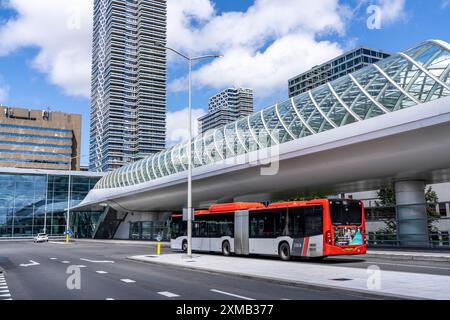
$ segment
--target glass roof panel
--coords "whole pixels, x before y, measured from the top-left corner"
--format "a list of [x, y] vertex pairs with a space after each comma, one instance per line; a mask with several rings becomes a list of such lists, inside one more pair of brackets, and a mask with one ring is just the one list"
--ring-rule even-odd
[[[434, 79], [431, 75], [450, 86], [450, 51], [434, 42], [426, 42], [405, 52], [416, 62], [414, 64], [400, 55], [395, 55], [376, 63], [390, 79], [388, 79], [374, 67], [370, 66], [353, 73], [358, 85], [347, 75], [330, 83], [336, 93], [343, 103], [334, 95], [326, 84], [311, 91], [312, 101], [309, 91], [279, 104], [277, 109], [273, 106], [223, 127], [194, 138], [191, 156], [196, 167], [247, 152], [269, 147], [280, 142], [282, 143], [334, 128], [327, 120], [328, 119], [339, 127], [357, 121], [345, 108], [348, 107], [364, 120], [384, 114], [384, 109], [390, 112], [416, 105], [408, 95], [423, 103], [443, 97], [450, 96], [450, 91]], [[188, 161], [187, 144], [183, 143], [134, 163], [125, 166], [109, 173], [98, 182], [95, 188], [121, 187], [155, 179], [186, 170]], [[427, 70], [427, 73], [416, 67], [416, 63]], [[377, 106], [366, 94], [378, 102]], [[365, 90], [359, 89], [358, 84]], [[393, 81], [396, 85], [392, 84], [389, 80]], [[308, 124], [311, 130], [304, 123]]]

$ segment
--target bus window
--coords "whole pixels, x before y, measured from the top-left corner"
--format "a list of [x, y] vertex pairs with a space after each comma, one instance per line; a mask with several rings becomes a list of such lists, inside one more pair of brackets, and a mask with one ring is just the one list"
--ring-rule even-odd
[[305, 207], [299, 207], [289, 208], [288, 215], [288, 235], [294, 238], [300, 238], [313, 236], [323, 234], [323, 210], [322, 206], [307, 206]]
[[290, 236], [294, 238], [300, 238], [304, 237], [304, 207], [297, 207], [293, 208], [289, 208], [288, 211], [288, 224], [289, 236]]
[[285, 215], [286, 209], [280, 209], [276, 210], [266, 210], [256, 211], [250, 212], [250, 238], [274, 238], [278, 237], [282, 235], [285, 228]]
[[322, 206], [308, 206], [310, 207], [305, 207], [305, 211], [304, 220], [305, 226], [304, 233], [307, 237], [319, 235], [323, 234], [323, 211]]
[[331, 200], [330, 203], [330, 212], [331, 220], [333, 225], [362, 225], [362, 206], [360, 201], [335, 200]]
[[187, 234], [187, 222], [181, 220], [181, 218], [177, 218], [177, 219], [172, 220], [171, 227], [171, 238], [174, 239], [175, 239], [182, 236], [186, 236]]
[[193, 237], [208, 237], [208, 233], [207, 230], [208, 226], [206, 221], [195, 221], [194, 224]]

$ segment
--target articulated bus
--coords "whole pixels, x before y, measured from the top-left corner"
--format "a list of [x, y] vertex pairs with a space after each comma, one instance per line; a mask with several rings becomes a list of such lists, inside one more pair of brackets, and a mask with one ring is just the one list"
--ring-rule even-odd
[[[233, 203], [212, 205], [209, 209], [196, 211], [194, 215], [192, 239], [192, 251], [219, 252], [227, 256], [231, 254], [244, 255], [256, 254], [261, 255], [277, 255], [283, 260], [290, 260], [293, 256], [316, 258], [339, 255], [351, 255], [366, 254], [366, 248], [364, 210], [362, 201], [337, 199], [320, 199], [320, 200], [273, 203], [266, 206], [261, 203]], [[171, 249], [187, 251], [187, 222], [182, 220], [182, 215], [174, 214], [172, 218], [171, 229]]]

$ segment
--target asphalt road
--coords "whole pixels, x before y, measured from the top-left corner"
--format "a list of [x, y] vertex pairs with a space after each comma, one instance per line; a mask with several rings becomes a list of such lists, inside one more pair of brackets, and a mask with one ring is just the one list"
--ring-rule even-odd
[[[124, 300], [130, 299], [137, 300], [177, 299], [202, 300], [245, 300], [254, 299], [258, 300], [355, 299], [367, 299], [367, 296], [360, 293], [329, 289], [285, 285], [235, 276], [214, 274], [152, 264], [130, 261], [125, 258], [130, 255], [155, 254], [155, 247], [141, 244], [128, 244], [77, 242], [68, 245], [60, 243], [0, 242], [0, 265], [4, 270], [3, 276], [0, 273], [0, 299], [20, 300], [24, 299], [65, 300], [79, 299], [84, 300], [103, 300], [107, 299]], [[391, 261], [369, 260], [356, 257], [331, 259], [321, 262], [330, 265], [363, 268], [375, 263], [385, 270], [394, 269], [399, 271], [432, 273], [450, 275], [450, 267], [439, 265], [410, 265], [403, 263], [396, 265]], [[77, 285], [76, 274], [79, 270], [80, 289], [72, 288]], [[169, 253], [171, 249], [163, 248], [163, 252]], [[316, 263], [318, 262], [298, 261], [298, 263]]]

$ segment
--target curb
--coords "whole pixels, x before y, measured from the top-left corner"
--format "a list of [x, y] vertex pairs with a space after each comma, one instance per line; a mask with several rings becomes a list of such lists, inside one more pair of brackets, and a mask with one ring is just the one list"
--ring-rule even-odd
[[345, 292], [349, 294], [353, 294], [357, 293], [366, 298], [384, 300], [426, 300], [428, 299], [409, 296], [398, 295], [386, 293], [377, 293], [359, 289], [352, 289], [329, 285], [317, 284], [293, 280], [293, 281], [270, 277], [253, 275], [243, 273], [228, 271], [223, 271], [213, 270], [201, 267], [200, 268], [174, 264], [158, 261], [149, 261], [131, 257], [125, 258], [132, 261], [150, 264], [162, 265], [167, 267], [178, 268], [200, 272], [210, 273], [211, 274], [236, 276], [247, 279], [260, 280], [265, 280], [272, 283], [291, 286], [324, 291], [331, 289]]
[[405, 254], [375, 253], [366, 253], [365, 257], [372, 258], [381, 258], [393, 260], [410, 261], [418, 261], [439, 262], [443, 262], [447, 263], [450, 262], [450, 256], [435, 256], [419, 255]]

